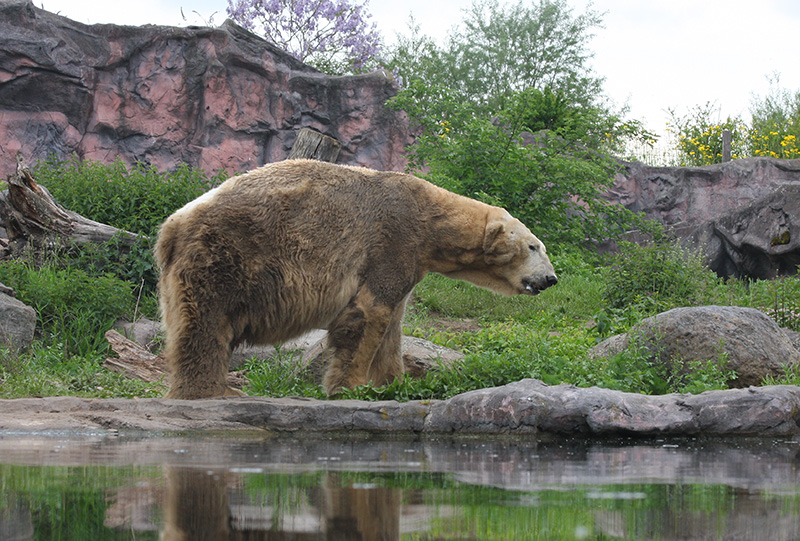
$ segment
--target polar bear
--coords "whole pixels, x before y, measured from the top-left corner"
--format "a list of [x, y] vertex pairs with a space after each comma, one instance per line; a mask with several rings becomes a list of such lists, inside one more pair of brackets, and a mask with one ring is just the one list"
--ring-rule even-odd
[[326, 328], [333, 357], [322, 382], [328, 394], [369, 382], [381, 386], [405, 372], [400, 350], [403, 309], [413, 288], [429, 271], [466, 281], [505, 295], [534, 295], [558, 282], [544, 244], [506, 210], [458, 195], [411, 175], [305, 160], [289, 160], [268, 165], [232, 178], [175, 212], [162, 224], [154, 252], [160, 269], [159, 300], [166, 335], [165, 352], [172, 376], [168, 398], [193, 399], [243, 394], [225, 384], [232, 350], [238, 343], [273, 344], [282, 342], [315, 328]]

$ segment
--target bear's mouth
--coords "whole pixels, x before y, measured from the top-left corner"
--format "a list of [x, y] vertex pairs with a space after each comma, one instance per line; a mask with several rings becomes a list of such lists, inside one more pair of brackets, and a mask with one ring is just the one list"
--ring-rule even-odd
[[544, 288], [538, 287], [532, 280], [522, 279], [523, 290], [528, 294], [534, 296], [539, 294]]
[[556, 284], [558, 280], [556, 276], [553, 274], [547, 276], [545, 280], [542, 283], [532, 279], [522, 279], [522, 287], [524, 292], [530, 295], [538, 295], [542, 291]]

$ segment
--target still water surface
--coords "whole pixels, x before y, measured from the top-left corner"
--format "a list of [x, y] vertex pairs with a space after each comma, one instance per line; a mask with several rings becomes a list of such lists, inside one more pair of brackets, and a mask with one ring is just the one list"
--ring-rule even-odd
[[406, 440], [263, 437], [174, 437], [0, 434], [0, 539], [5, 540], [351, 540], [702, 539], [800, 540], [800, 440], [714, 440], [512, 441], [487, 438]]

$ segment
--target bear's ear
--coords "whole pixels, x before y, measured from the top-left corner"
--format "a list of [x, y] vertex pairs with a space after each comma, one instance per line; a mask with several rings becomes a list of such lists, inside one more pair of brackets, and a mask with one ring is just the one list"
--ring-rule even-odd
[[495, 221], [488, 224], [485, 231], [483, 247], [487, 262], [491, 264], [501, 264], [506, 262], [513, 258], [513, 252], [511, 248], [504, 223], [499, 221]]

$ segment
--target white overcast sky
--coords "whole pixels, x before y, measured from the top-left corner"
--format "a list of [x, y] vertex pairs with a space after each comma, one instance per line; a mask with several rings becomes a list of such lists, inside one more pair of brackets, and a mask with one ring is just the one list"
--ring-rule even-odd
[[[600, 0], [594, 0], [593, 9], [603, 13], [604, 28], [597, 29], [591, 47], [595, 54], [592, 65], [596, 73], [606, 79], [605, 91], [616, 105], [629, 105], [631, 118], [642, 120], [650, 130], [663, 134], [668, 118], [665, 110], [670, 107], [683, 115], [694, 106], [712, 102], [718, 106], [721, 118], [740, 115], [749, 121], [749, 106], [754, 95], [763, 96], [769, 90], [768, 76], [779, 73], [781, 86], [793, 91], [800, 90], [800, 62], [796, 59], [797, 38], [800, 27], [800, 0]], [[221, 24], [226, 17], [227, 0], [141, 0], [122, 2], [99, 2], [95, 0], [33, 0], [36, 5], [83, 23], [147, 24], [174, 25], [203, 24], [213, 18], [214, 25]], [[461, 21], [463, 9], [471, 5], [472, 0], [370, 0], [368, 7], [374, 21], [388, 43], [399, 33], [406, 33], [409, 15], [413, 14], [424, 33], [441, 40], [449, 29]], [[582, 13], [589, 0], [567, 0], [576, 13]]]

